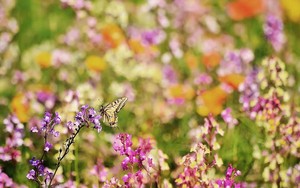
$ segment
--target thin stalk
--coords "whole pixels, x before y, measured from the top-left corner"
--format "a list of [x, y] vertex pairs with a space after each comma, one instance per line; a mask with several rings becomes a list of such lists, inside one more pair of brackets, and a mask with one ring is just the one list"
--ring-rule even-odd
[[142, 166], [146, 171], [150, 179], [150, 188], [152, 188], [152, 179], [150, 173], [145, 167], [143, 164]]
[[76, 182], [78, 186], [79, 184], [79, 175], [78, 160], [78, 153], [79, 143], [79, 139], [78, 137], [77, 142], [75, 142], [75, 166], [76, 178]]
[[[81, 129], [82, 128], [86, 125], [84, 124], [83, 124], [79, 126], [75, 133], [72, 134], [70, 138], [66, 140], [66, 150], [65, 148], [64, 152], [62, 156], [61, 155], [62, 150], [60, 148], [60, 154], [58, 159], [58, 163], [57, 163], [55, 171], [50, 181], [48, 188], [51, 188], [51, 184], [56, 174], [58, 169], [60, 166], [61, 162], [63, 159], [68, 153], [70, 149], [70, 147], [74, 142], [75, 144], [74, 140], [75, 138], [78, 134]], [[86, 120], [87, 124], [89, 123]]]

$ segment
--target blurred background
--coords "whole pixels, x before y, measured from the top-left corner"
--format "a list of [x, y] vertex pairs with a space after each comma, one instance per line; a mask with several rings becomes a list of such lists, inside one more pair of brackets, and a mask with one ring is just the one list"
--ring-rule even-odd
[[[130, 0], [126, 1], [108, 0], [50, 0], [46, 1], [32, 0], [0, 0], [0, 123], [10, 114], [15, 114], [24, 127], [18, 144], [9, 147], [7, 139], [15, 139], [13, 133], [6, 128], [5, 122], [0, 124], [0, 168], [17, 184], [30, 187], [36, 184], [27, 180], [26, 175], [31, 168], [28, 160], [35, 156], [39, 156], [43, 148], [39, 135], [29, 132], [32, 127], [39, 126], [45, 111], [58, 112], [63, 122], [57, 128], [61, 134], [59, 138], [53, 138], [54, 148], [47, 154], [45, 161], [50, 169], [54, 169], [55, 157], [61, 143], [70, 133], [65, 124], [70, 120], [74, 120], [74, 116], [81, 106], [86, 104], [98, 110], [100, 106], [122, 97], [129, 97], [126, 106], [118, 113], [120, 130], [112, 129], [102, 122], [102, 132], [98, 133], [89, 129], [82, 131], [74, 147], [75, 151], [70, 153], [59, 171], [60, 183], [70, 180], [89, 187], [95, 183], [100, 187], [113, 176], [121, 179], [124, 174], [120, 165], [123, 158], [113, 150], [112, 144], [117, 134], [125, 132], [132, 135], [133, 145], [137, 146], [139, 137], [146, 138], [150, 137], [153, 144], [153, 149], [150, 154], [156, 159], [158, 150], [162, 150], [167, 156], [166, 160], [167, 166], [160, 175], [174, 186], [175, 180], [184, 168], [178, 164], [180, 158], [190, 152], [190, 147], [202, 140], [201, 129], [205, 118], [210, 112], [225, 131], [224, 136], [216, 136], [221, 147], [217, 152], [225, 165], [211, 173], [213, 177], [221, 177], [230, 163], [243, 174], [236, 179], [245, 182], [270, 185], [262, 178], [263, 166], [254, 155], [261, 152], [267, 135], [251, 116], [251, 102], [261, 94], [260, 82], [251, 79], [263, 68], [262, 62], [265, 57], [278, 57], [285, 63], [284, 67], [288, 75], [285, 90], [289, 95], [289, 103], [299, 107], [299, 93], [300, 47], [298, 38], [300, 31], [300, 1], [290, 0], [233, 0], [177, 0], [173, 1], [161, 0]], [[99, 164], [109, 170], [108, 176], [103, 180], [89, 174], [93, 166]], [[220, 113], [228, 108], [235, 121], [226, 121]], [[299, 163], [299, 157], [294, 157], [287, 163], [290, 165]], [[245, 91], [247, 81], [251, 82], [249, 91]]]

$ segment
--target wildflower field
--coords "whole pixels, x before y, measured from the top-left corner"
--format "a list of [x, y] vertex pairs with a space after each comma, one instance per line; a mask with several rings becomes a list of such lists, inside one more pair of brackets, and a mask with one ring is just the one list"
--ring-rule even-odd
[[185, 188], [220, 187], [250, 188], [259, 187], [300, 187], [300, 0], [78, 0], [0, 0], [0, 187], [59, 187], [87, 187], [98, 188], [157, 187], [162, 188], [181, 187]]

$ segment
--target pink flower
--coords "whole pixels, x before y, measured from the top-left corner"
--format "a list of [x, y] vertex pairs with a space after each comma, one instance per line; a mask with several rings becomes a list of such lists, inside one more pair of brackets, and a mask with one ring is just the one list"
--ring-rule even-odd
[[227, 124], [228, 124], [228, 128], [231, 129], [232, 129], [234, 125], [238, 124], [238, 123], [237, 119], [233, 119], [230, 113], [231, 112], [231, 108], [226, 108], [228, 109], [223, 110], [221, 114], [222, 117]]

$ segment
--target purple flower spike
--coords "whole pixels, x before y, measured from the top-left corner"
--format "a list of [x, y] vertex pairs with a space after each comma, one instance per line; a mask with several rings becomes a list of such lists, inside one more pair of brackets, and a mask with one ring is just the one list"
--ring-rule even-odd
[[52, 120], [52, 114], [49, 112], [45, 112], [45, 115], [41, 123], [41, 127], [40, 129], [37, 127], [33, 127], [31, 128], [31, 132], [36, 132], [40, 134], [44, 133], [43, 137], [44, 135], [45, 139], [47, 135], [52, 134], [56, 137], [60, 136], [59, 135], [59, 132], [54, 130], [54, 126], [61, 123], [61, 119], [58, 113], [56, 112], [55, 111], [55, 116]]
[[267, 16], [266, 22], [263, 27], [265, 36], [270, 42], [275, 50], [276, 51], [278, 52], [281, 51], [286, 41], [286, 38], [283, 31], [283, 23], [280, 19], [275, 17], [275, 16], [270, 14], [270, 15]]
[[80, 108], [82, 110], [78, 112], [77, 113], [75, 117], [75, 122], [69, 121], [66, 126], [70, 129], [72, 129], [73, 125], [79, 127], [84, 124], [86, 124], [88, 128], [89, 127], [89, 123], [94, 124], [94, 129], [97, 129], [98, 133], [101, 132], [102, 128], [100, 125], [100, 121], [101, 116], [97, 114], [97, 111], [93, 108], [89, 108], [89, 105], [85, 105]]

